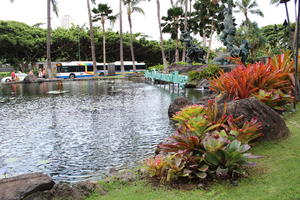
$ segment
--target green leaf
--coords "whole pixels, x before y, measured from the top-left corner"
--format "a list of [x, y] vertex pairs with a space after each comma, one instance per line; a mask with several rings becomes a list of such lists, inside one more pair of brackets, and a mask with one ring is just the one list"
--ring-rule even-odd
[[196, 173], [196, 176], [201, 179], [205, 179], [207, 176], [208, 175], [204, 172], [200, 172]]
[[216, 166], [219, 165], [220, 159], [218, 157], [215, 152], [207, 152], [206, 155], [205, 159], [208, 163]]
[[226, 176], [227, 175], [229, 170], [228, 169], [228, 168], [223, 169], [219, 166], [216, 171], [216, 174], [219, 176]]
[[209, 168], [208, 165], [204, 165], [199, 168], [197, 169], [202, 172], [206, 172], [208, 169]]

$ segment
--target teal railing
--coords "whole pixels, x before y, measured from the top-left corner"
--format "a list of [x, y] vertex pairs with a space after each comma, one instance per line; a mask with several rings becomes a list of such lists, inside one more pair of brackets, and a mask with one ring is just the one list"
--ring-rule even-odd
[[176, 71], [172, 72], [169, 74], [167, 74], [161, 73], [155, 70], [146, 70], [144, 76], [146, 77], [144, 78], [152, 79], [152, 81], [157, 80], [173, 83], [177, 84], [182, 88], [184, 88], [188, 81], [188, 76], [182, 75], [181, 75]]

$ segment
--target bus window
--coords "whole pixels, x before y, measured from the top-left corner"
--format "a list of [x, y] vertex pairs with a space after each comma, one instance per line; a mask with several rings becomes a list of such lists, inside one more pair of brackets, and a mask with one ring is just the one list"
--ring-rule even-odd
[[104, 70], [104, 69], [103, 65], [97, 65], [97, 70], [101, 70], [100, 71]]
[[137, 64], [136, 69], [143, 70], [147, 69], [146, 68], [146, 66], [144, 65], [138, 65]]
[[93, 66], [91, 65], [92, 66], [87, 66], [87, 71], [93, 71]]
[[121, 66], [119, 65], [115, 65], [115, 71], [121, 71]]
[[124, 70], [127, 71], [133, 70], [133, 66], [131, 65], [124, 65]]
[[69, 72], [69, 66], [62, 66], [58, 67], [57, 71], [60, 72]]
[[80, 72], [84, 72], [85, 70], [85, 66], [79, 65], [78, 68], [78, 70], [76, 71]]

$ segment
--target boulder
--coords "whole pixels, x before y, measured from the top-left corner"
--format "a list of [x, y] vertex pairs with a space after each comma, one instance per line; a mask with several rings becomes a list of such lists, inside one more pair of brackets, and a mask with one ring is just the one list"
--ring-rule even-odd
[[231, 114], [235, 117], [238, 117], [242, 115], [245, 117], [240, 121], [236, 123], [241, 126], [245, 121], [249, 121], [253, 118], [257, 118], [261, 122], [264, 124], [261, 130], [260, 130], [264, 135], [258, 139], [261, 140], [271, 140], [283, 138], [287, 137], [290, 133], [290, 132], [281, 116], [271, 108], [255, 98], [251, 97], [252, 98], [243, 99], [227, 103], [227, 114]]
[[36, 77], [33, 75], [29, 75], [25, 77], [23, 81], [25, 83], [32, 83], [36, 81]]
[[10, 178], [1, 179], [0, 182], [0, 199], [7, 200], [16, 200], [23, 199], [28, 196], [34, 193], [41, 191], [50, 190], [54, 185], [55, 184], [51, 177], [47, 175], [40, 173], [34, 173], [32, 174], [27, 174], [14, 177]]
[[179, 97], [175, 99], [170, 105], [168, 109], [168, 113], [169, 117], [172, 117], [175, 113], [179, 111], [183, 108], [189, 105], [190, 105], [194, 104], [186, 98], [184, 97]]
[[100, 185], [95, 182], [94, 182], [84, 181], [86, 182], [81, 182], [73, 184], [69, 184], [65, 183], [56, 184], [51, 190], [42, 192], [39, 192], [32, 194], [24, 199], [25, 200], [83, 200], [90, 196], [93, 192], [100, 193], [98, 194], [104, 195], [107, 193]]

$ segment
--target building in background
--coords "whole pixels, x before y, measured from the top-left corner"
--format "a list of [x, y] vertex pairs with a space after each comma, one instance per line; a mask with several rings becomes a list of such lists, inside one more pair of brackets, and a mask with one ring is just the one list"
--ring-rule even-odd
[[64, 15], [61, 20], [61, 27], [67, 29], [71, 28], [72, 25], [74, 21], [72, 17], [69, 15]]

